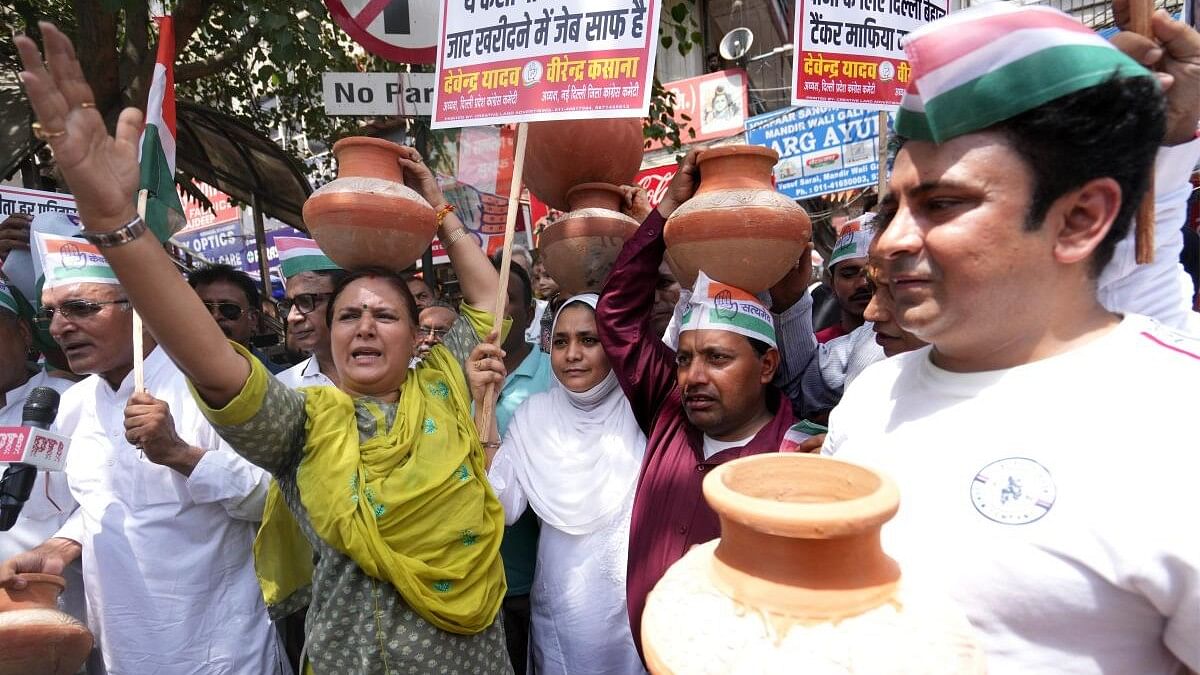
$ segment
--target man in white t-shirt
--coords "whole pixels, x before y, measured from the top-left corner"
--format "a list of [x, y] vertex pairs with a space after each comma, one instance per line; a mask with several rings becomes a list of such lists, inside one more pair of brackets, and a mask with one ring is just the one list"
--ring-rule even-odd
[[913, 33], [906, 45], [914, 82], [896, 120], [903, 138], [878, 223], [879, 281], [889, 290], [897, 324], [930, 346], [882, 361], [862, 372], [833, 413], [824, 452], [879, 469], [895, 479], [903, 494], [900, 512], [884, 530], [885, 546], [912, 580], [939, 583], [957, 600], [979, 632], [991, 673], [1104, 673], [1169, 674], [1200, 667], [1200, 539], [1189, 532], [1200, 460], [1194, 451], [1194, 386], [1200, 379], [1200, 341], [1140, 315], [1109, 313], [1097, 295], [1097, 281], [1134, 217], [1158, 144], [1179, 145], [1193, 138], [1200, 106], [1200, 35], [1159, 12], [1152, 24], [1161, 49], [1146, 41], [1138, 60], [1158, 63], [1172, 77], [1167, 115], [1154, 76], [1059, 11], [996, 5], [958, 13]]

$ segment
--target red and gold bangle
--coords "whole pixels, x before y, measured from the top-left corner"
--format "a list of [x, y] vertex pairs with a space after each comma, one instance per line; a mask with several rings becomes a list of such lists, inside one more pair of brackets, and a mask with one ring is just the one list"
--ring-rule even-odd
[[456, 211], [456, 207], [450, 203], [445, 203], [437, 209], [436, 216], [436, 224], [439, 229], [442, 227], [446, 216], [455, 211]]

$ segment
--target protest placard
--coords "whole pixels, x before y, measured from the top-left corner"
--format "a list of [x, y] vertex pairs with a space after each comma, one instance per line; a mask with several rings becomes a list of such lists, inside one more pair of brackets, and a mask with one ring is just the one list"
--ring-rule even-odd
[[5, 186], [0, 186], [0, 220], [9, 215], [17, 213], [26, 213], [32, 215], [51, 212], [73, 214], [77, 213], [74, 196], [68, 194]]
[[946, 15], [949, 0], [799, 0], [796, 6], [794, 43], [797, 47], [793, 68], [793, 104], [880, 110], [889, 110], [897, 107], [910, 81], [911, 69], [899, 44], [902, 38], [923, 24]]
[[746, 123], [746, 143], [770, 147], [779, 153], [780, 159], [774, 169], [777, 191], [794, 199], [803, 199], [844, 190], [869, 186], [877, 183], [879, 162], [878, 143], [880, 114], [868, 111], [811, 107], [786, 109], [750, 118]]
[[514, 0], [444, 0], [433, 113], [433, 128], [590, 117], [644, 117], [648, 108], [655, 57], [660, 0], [527, 0], [519, 4]]

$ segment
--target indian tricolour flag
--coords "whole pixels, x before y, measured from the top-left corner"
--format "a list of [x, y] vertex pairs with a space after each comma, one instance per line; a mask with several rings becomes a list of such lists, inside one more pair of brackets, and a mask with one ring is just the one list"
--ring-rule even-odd
[[977, 131], [1071, 93], [1102, 83], [1111, 77], [1134, 77], [1151, 76], [1149, 72], [1073, 17], [1055, 9], [997, 2], [958, 12], [924, 26], [905, 37], [904, 48], [912, 69], [912, 80], [896, 117], [896, 133], [907, 138], [941, 143], [957, 136]]
[[341, 269], [319, 248], [316, 242], [310, 239], [295, 237], [275, 236], [274, 241], [278, 254], [281, 273], [285, 280], [306, 271], [320, 271]]
[[160, 241], [166, 241], [186, 223], [181, 202], [175, 187], [176, 151], [176, 119], [173, 68], [175, 49], [172, 16], [155, 16], [155, 20], [159, 27], [159, 41], [156, 61], [146, 108], [146, 122], [140, 144], [139, 162], [141, 170], [140, 189], [147, 192], [144, 220]]

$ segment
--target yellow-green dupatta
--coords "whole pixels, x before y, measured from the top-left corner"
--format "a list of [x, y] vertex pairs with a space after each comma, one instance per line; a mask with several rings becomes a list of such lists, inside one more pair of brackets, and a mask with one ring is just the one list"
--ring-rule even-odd
[[[420, 368], [410, 371], [402, 389], [393, 427], [360, 444], [353, 399], [334, 387], [307, 387], [300, 390], [306, 395], [307, 437], [296, 478], [300, 497], [318, 537], [354, 560], [367, 575], [389, 582], [418, 614], [438, 628], [458, 634], [475, 634], [491, 626], [506, 590], [499, 550], [504, 520], [502, 508], [486, 480], [485, 459], [472, 420], [461, 369], [448, 350], [440, 346], [433, 348]], [[281, 601], [311, 581], [311, 553], [277, 488], [273, 486], [255, 548], [256, 566], [268, 605]], [[382, 429], [382, 411], [376, 409]]]

